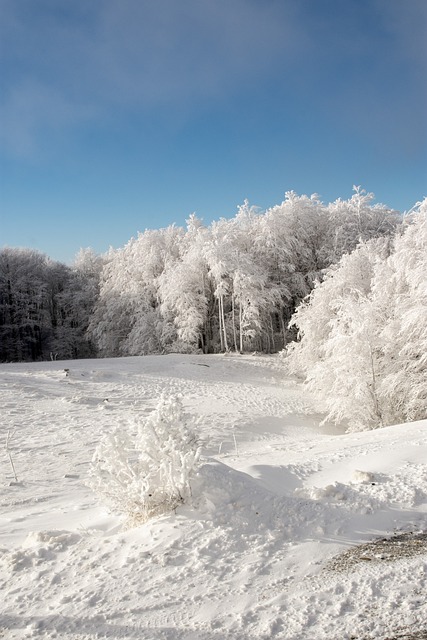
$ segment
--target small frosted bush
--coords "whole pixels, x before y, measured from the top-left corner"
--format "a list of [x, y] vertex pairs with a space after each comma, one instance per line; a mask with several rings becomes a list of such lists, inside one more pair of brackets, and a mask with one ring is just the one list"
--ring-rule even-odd
[[191, 495], [190, 480], [199, 464], [201, 445], [195, 431], [195, 419], [184, 414], [182, 404], [179, 398], [162, 396], [156, 409], [147, 417], [138, 417], [128, 429], [117, 429], [111, 434], [104, 436], [95, 452], [90, 469], [89, 486], [106, 500], [114, 511], [124, 514], [129, 524], [133, 525], [174, 509], [188, 499]]

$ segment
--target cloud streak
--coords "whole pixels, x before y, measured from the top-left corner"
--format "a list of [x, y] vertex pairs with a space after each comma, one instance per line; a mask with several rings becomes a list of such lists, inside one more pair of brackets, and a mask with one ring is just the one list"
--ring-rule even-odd
[[159, 0], [155, 3], [136, 0], [100, 0], [87, 9], [87, 2], [66, 3], [68, 12], [60, 12], [57, 3], [41, 0], [34, 10], [34, 3], [23, 0], [19, 3], [4, 0], [2, 7], [2, 35], [4, 42], [5, 89], [0, 107], [3, 126], [2, 142], [19, 154], [28, 152], [36, 146], [38, 134], [52, 122], [53, 128], [66, 127], [110, 112], [116, 108], [148, 109], [160, 106], [189, 107], [193, 102], [218, 100], [268, 71], [276, 57], [286, 58], [287, 53], [297, 51], [303, 39], [292, 19], [292, 11], [278, 15], [277, 5], [240, 0], [212, 2], [208, 0]]
[[[427, 22], [427, 6], [424, 0], [376, 0], [367, 2], [330, 0], [320, 3], [316, 0], [194, 0], [98, 0], [92, 3], [82, 0], [59, 3], [55, 0], [2, 0], [0, 10], [3, 92], [0, 101], [1, 134], [0, 141], [4, 149], [21, 156], [31, 155], [44, 146], [42, 142], [84, 124], [123, 117], [128, 113], [151, 113], [159, 108], [172, 112], [191, 112], [201, 105], [226, 103], [229, 98], [262, 92], [266, 85], [276, 86], [276, 95], [282, 100], [299, 90], [302, 102], [314, 103], [347, 126], [384, 136], [387, 128], [403, 125], [403, 137], [413, 138], [412, 145], [421, 137], [424, 122], [426, 55], [423, 22]], [[373, 19], [378, 32], [371, 30]]]

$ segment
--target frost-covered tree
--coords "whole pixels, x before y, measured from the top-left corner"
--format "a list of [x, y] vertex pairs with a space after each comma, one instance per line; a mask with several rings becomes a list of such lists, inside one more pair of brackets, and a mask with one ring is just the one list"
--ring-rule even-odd
[[328, 412], [327, 419], [350, 420], [355, 428], [383, 423], [378, 397], [378, 340], [375, 332], [376, 320], [370, 297], [371, 284], [376, 263], [384, 256], [387, 249], [385, 240], [374, 240], [359, 246], [351, 255], [344, 255], [338, 264], [328, 270], [322, 283], [318, 283], [308, 298], [297, 309], [291, 321], [298, 329], [300, 341], [292, 343], [287, 348], [287, 363], [290, 371], [304, 376], [310, 389], [324, 399]]
[[231, 343], [231, 323], [228, 322], [228, 316], [231, 310], [231, 275], [233, 270], [232, 249], [232, 242], [229, 235], [230, 229], [230, 222], [222, 218], [218, 221], [214, 221], [211, 225], [208, 240], [204, 246], [204, 256], [208, 269], [208, 276], [212, 286], [214, 298], [216, 302], [217, 316], [217, 334], [221, 351], [228, 351]]
[[173, 320], [163, 317], [160, 312], [159, 279], [165, 269], [178, 259], [183, 230], [172, 225], [165, 229], [145, 232], [132, 239], [121, 249], [111, 250], [107, 258], [101, 275], [100, 292], [89, 328], [89, 333], [96, 343], [102, 356], [114, 356], [137, 355], [165, 351], [176, 338], [173, 328]]
[[99, 285], [100, 290], [88, 328], [88, 336], [96, 343], [99, 354], [103, 356], [120, 356], [125, 355], [122, 345], [128, 336], [132, 326], [133, 299], [127, 288], [128, 284], [127, 277], [129, 266], [126, 259], [128, 246], [134, 241], [130, 241], [126, 247], [117, 251], [111, 249], [106, 255]]
[[[184, 233], [182, 228], [172, 225], [167, 228], [153, 231], [149, 230], [139, 235], [128, 257], [128, 282], [125, 289], [131, 294], [133, 302], [133, 310], [131, 316], [132, 327], [123, 345], [125, 354], [136, 355], [151, 353], [160, 353], [171, 350], [177, 336], [173, 318], [162, 313], [160, 308], [161, 298], [159, 291], [161, 277], [166, 270], [179, 261], [182, 241]], [[156, 345], [155, 350], [148, 350], [149, 343]]]
[[310, 197], [300, 196], [292, 191], [285, 193], [285, 199], [281, 204], [268, 209], [260, 219], [258, 232], [255, 241], [258, 262], [268, 266], [269, 280], [280, 296], [272, 320], [275, 327], [275, 338], [278, 348], [283, 347], [290, 339], [287, 324], [298, 303], [311, 291], [315, 279], [320, 277], [323, 269], [331, 264], [324, 257], [327, 236], [329, 231], [327, 215], [324, 207], [315, 194]]
[[374, 194], [368, 193], [359, 186], [353, 186], [354, 195], [348, 200], [339, 199], [328, 205], [327, 210], [330, 232], [326, 246], [328, 253], [327, 259], [329, 264], [336, 263], [343, 254], [353, 251], [359, 243], [374, 238], [392, 235], [402, 219], [399, 213], [382, 204], [373, 204]]
[[207, 352], [210, 338], [209, 323], [209, 310], [211, 306], [212, 290], [209, 280], [208, 267], [203, 253], [208, 231], [193, 214], [187, 222], [187, 231], [181, 242], [179, 258], [167, 266], [159, 278], [158, 296], [160, 301], [160, 310], [165, 318], [170, 318], [176, 328], [177, 340], [173, 347], [180, 351], [192, 351], [200, 349]]
[[427, 417], [427, 296], [426, 285], [427, 259], [427, 200], [423, 201], [407, 220], [403, 229], [392, 239], [373, 240], [361, 244], [351, 255], [344, 255], [338, 264], [327, 271], [324, 279], [296, 311], [291, 322], [298, 327], [300, 341], [288, 346], [286, 360], [290, 371], [302, 375], [311, 389], [323, 400], [328, 412], [327, 419], [346, 420], [352, 429], [362, 429]]
[[396, 237], [393, 252], [384, 264], [378, 265], [372, 285], [372, 297], [374, 301], [378, 318], [382, 347], [382, 377], [380, 389], [386, 409], [388, 422], [410, 421], [425, 418], [427, 414], [427, 198], [415, 208], [405, 225], [404, 232]]
[[259, 225], [260, 217], [256, 208], [252, 207], [246, 202], [238, 208], [237, 215], [230, 222], [230, 229], [229, 238], [231, 239], [230, 256], [231, 261], [230, 276], [231, 313], [234, 348], [241, 352], [247, 349], [253, 349], [265, 351], [274, 351], [274, 338], [271, 326], [271, 316], [275, 309], [275, 305], [279, 303], [281, 294], [280, 287], [270, 276], [268, 263], [257, 251], [256, 239], [259, 234]]

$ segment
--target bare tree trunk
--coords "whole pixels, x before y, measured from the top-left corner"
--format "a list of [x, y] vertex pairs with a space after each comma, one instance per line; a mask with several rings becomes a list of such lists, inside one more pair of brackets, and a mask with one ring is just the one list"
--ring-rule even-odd
[[232, 323], [233, 329], [234, 349], [237, 354], [238, 349], [237, 348], [237, 339], [236, 330], [235, 317], [235, 313], [234, 294], [232, 297]]
[[279, 319], [282, 333], [283, 343], [283, 348], [285, 348], [286, 344], [286, 328], [283, 317], [283, 308], [279, 308]]
[[273, 323], [272, 319], [272, 315], [270, 312], [269, 316], [271, 335], [271, 341], [269, 353], [275, 352], [275, 348], [274, 331]]
[[242, 322], [242, 306], [240, 301], [239, 306], [239, 327], [240, 337], [239, 335], [240, 341], [240, 353], [243, 353], [243, 341]]
[[224, 310], [223, 295], [221, 295], [220, 298], [220, 305], [222, 322], [223, 336], [223, 346], [225, 351], [229, 351], [229, 349], [227, 339]]
[[223, 337], [222, 320], [221, 295], [220, 297], [219, 295], [218, 300], [219, 321], [220, 346], [222, 353], [224, 350], [224, 341]]
[[381, 427], [383, 427], [384, 423], [382, 414], [379, 403], [378, 398], [376, 383], [376, 376], [374, 360], [373, 350], [371, 344], [369, 344], [370, 356], [371, 371], [372, 377], [372, 396], [374, 404], [375, 412], [379, 420]]

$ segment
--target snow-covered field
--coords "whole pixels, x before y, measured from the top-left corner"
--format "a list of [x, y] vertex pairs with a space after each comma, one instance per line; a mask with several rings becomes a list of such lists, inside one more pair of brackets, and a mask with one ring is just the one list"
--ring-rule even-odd
[[[347, 435], [332, 427], [321, 429], [305, 390], [285, 373], [279, 358], [272, 356], [195, 356], [173, 355], [123, 359], [0, 365], [0, 463], [0, 639], [53, 638], [64, 640], [120, 639], [175, 640], [253, 640], [276, 638], [299, 640], [375, 639], [427, 636], [427, 550], [420, 537], [407, 555], [404, 542], [397, 542], [393, 553], [369, 547], [355, 561], [338, 563], [335, 557], [375, 538], [427, 530], [427, 421]], [[148, 414], [156, 405], [162, 392], [181, 395], [186, 411], [201, 417], [200, 430], [204, 439], [203, 464], [192, 484], [193, 503], [135, 528], [123, 530], [120, 517], [111, 513], [85, 484], [89, 465], [101, 434], [125, 423], [137, 413]], [[14, 478], [9, 453], [14, 464], [18, 482]], [[4, 445], [10, 432], [9, 452]]]

